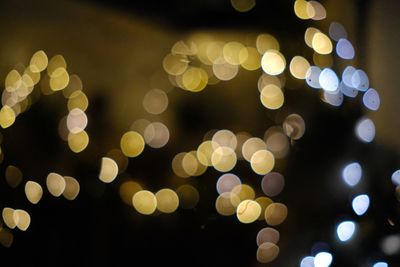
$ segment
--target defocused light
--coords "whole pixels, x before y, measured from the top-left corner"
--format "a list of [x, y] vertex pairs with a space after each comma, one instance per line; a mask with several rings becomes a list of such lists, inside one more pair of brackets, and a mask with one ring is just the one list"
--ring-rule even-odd
[[236, 194], [239, 197], [240, 201], [249, 200], [253, 200], [255, 197], [255, 193], [254, 189], [250, 186], [246, 184], [241, 184], [236, 186], [232, 189], [232, 193]]
[[375, 111], [379, 109], [380, 103], [380, 98], [378, 93], [375, 89], [371, 88], [364, 93], [363, 98], [363, 104], [369, 109]]
[[4, 222], [7, 226], [8, 228], [13, 229], [17, 226], [18, 221], [18, 217], [14, 216], [15, 210], [11, 208], [5, 207], [2, 211], [2, 217]]
[[351, 77], [351, 85], [358, 90], [362, 91], [366, 91], [369, 87], [369, 79], [367, 74], [362, 70], [359, 69], [355, 71], [354, 72]]
[[336, 230], [339, 240], [343, 242], [346, 242], [351, 239], [356, 229], [355, 223], [351, 221], [346, 221], [341, 223], [337, 226], [337, 230]]
[[269, 34], [260, 34], [259, 36], [258, 34], [256, 41], [256, 45], [257, 49], [260, 54], [264, 54], [266, 51], [271, 49], [279, 51], [280, 48], [279, 43], [275, 37]]
[[75, 74], [71, 74], [69, 78], [69, 82], [66, 88], [64, 88], [62, 92], [65, 98], [70, 98], [71, 96], [74, 92], [83, 90], [83, 87], [82, 82], [79, 76]]
[[223, 216], [230, 216], [236, 213], [236, 207], [240, 204], [240, 200], [238, 196], [234, 193], [230, 192], [224, 192], [218, 196], [216, 200], [215, 207], [218, 213]]
[[32, 181], [28, 181], [25, 185], [25, 194], [29, 202], [30, 202], [33, 204], [37, 204], [40, 200], [41, 199], [43, 194], [43, 190], [41, 186], [36, 182]]
[[182, 76], [182, 83], [185, 89], [186, 89], [192, 92], [197, 92], [201, 91], [206, 87], [208, 80], [208, 76], [206, 72], [201, 68], [193, 67], [189, 67], [184, 73]]
[[270, 172], [273, 168], [275, 164], [275, 159], [273, 155], [270, 151], [266, 150], [257, 150], [259, 151], [255, 152], [251, 158], [251, 162], [250, 160], [252, 170], [256, 173], [260, 175], [264, 175]]
[[141, 185], [138, 183], [134, 181], [124, 181], [120, 186], [119, 190], [120, 196], [123, 202], [128, 205], [131, 206], [133, 205], [132, 200], [134, 194], [143, 189]]
[[331, 265], [333, 258], [331, 254], [327, 252], [321, 252], [317, 254], [314, 259], [314, 263], [315, 267], [327, 267]]
[[394, 235], [390, 235], [384, 238], [381, 242], [381, 247], [383, 252], [387, 255], [393, 255], [397, 254], [400, 250], [400, 235], [396, 234]]
[[5, 176], [6, 181], [10, 187], [15, 188], [20, 184], [23, 178], [23, 175], [19, 168], [15, 167], [17, 166], [10, 165], [6, 167]]
[[263, 196], [255, 199], [255, 200], [261, 207], [261, 212], [259, 217], [258, 220], [265, 220], [265, 216], [264, 216], [266, 208], [271, 204], [274, 202], [269, 198], [264, 196]]
[[50, 78], [51, 77], [56, 76], [62, 73], [63, 72], [62, 69], [65, 70], [66, 70], [67, 66], [66, 62], [63, 56], [61, 55], [55, 55], [57, 56], [53, 56], [48, 63], [47, 70], [47, 72]]
[[351, 163], [346, 166], [345, 167], [342, 172], [342, 177], [346, 184], [353, 187], [354, 186], [358, 184], [362, 176], [362, 169], [359, 163], [355, 162], [353, 163]]
[[160, 114], [166, 110], [168, 106], [168, 98], [167, 94], [163, 91], [159, 89], [153, 89], [149, 91], [148, 91], [144, 97], [143, 100], [143, 106], [146, 111], [151, 114]]
[[284, 100], [284, 95], [281, 89], [282, 88], [280, 88], [273, 84], [269, 84], [264, 87], [261, 92], [260, 97], [261, 102], [263, 106], [269, 109], [274, 110], [278, 109], [283, 106]]
[[22, 78], [20, 74], [17, 70], [11, 70], [7, 75], [5, 81], [5, 90], [9, 92], [13, 92], [17, 90], [20, 86], [22, 82]]
[[358, 90], [354, 89], [355, 88], [350, 87], [344, 83], [344, 81], [342, 80], [339, 85], [339, 90], [345, 95], [353, 98], [357, 96], [358, 94]]
[[334, 92], [324, 91], [324, 101], [325, 101], [331, 105], [334, 106], [341, 106], [343, 102], [344, 98], [343, 99], [343, 94], [339, 91]]
[[101, 161], [101, 165], [99, 175], [99, 179], [105, 183], [109, 183], [113, 181], [116, 177], [118, 174], [118, 166], [116, 162], [112, 159], [107, 157], [103, 157]]
[[341, 38], [336, 45], [336, 52], [338, 56], [344, 59], [353, 59], [355, 55], [355, 51], [353, 46], [349, 40]]
[[135, 131], [141, 135], [144, 136], [145, 128], [146, 130], [147, 126], [151, 124], [151, 122], [145, 119], [139, 119], [135, 121], [134, 121], [130, 127], [130, 130]]
[[261, 207], [256, 201], [250, 200], [243, 200], [238, 206], [236, 211], [238, 220], [243, 223], [251, 223], [257, 220], [261, 213]]
[[160, 148], [164, 146], [168, 143], [170, 135], [168, 128], [163, 123], [159, 122], [153, 122], [146, 127], [144, 133], [144, 139], [147, 144], [151, 147], [156, 148]]
[[337, 22], [332, 22], [329, 27], [329, 35], [333, 40], [338, 41], [343, 38], [347, 38], [347, 33], [343, 25]]
[[267, 130], [264, 135], [264, 139], [268, 150], [272, 152], [275, 158], [280, 159], [285, 157], [289, 151], [289, 141], [288, 137], [284, 134], [282, 127], [278, 126], [274, 126], [267, 129]]
[[214, 151], [214, 147], [218, 147], [218, 144], [208, 140], [203, 142], [198, 146], [196, 156], [197, 154], [197, 158], [200, 163], [206, 166], [212, 166], [211, 158]]
[[272, 226], [278, 225], [282, 223], [283, 223], [287, 216], [288, 212], [286, 205], [285, 205], [281, 203], [272, 203], [266, 208], [265, 213], [265, 219], [268, 224]]
[[246, 161], [250, 162], [252, 157], [254, 153], [260, 150], [266, 149], [267, 148], [265, 142], [261, 139], [257, 137], [253, 137], [251, 138], [250, 138], [243, 144], [242, 149], [242, 154]]
[[66, 185], [66, 183], [64, 177], [56, 173], [49, 173], [46, 179], [46, 185], [48, 190], [53, 196], [58, 197], [62, 195], [65, 189]]
[[48, 63], [48, 58], [44, 51], [40, 50], [36, 52], [35, 52], [32, 57], [30, 61], [30, 66], [29, 66], [32, 72], [37, 73], [42, 71], [47, 67]]
[[31, 220], [29, 213], [24, 210], [18, 209], [14, 211], [14, 220], [17, 221], [17, 225], [16, 226], [22, 231], [26, 231], [28, 228], [30, 224]]
[[224, 146], [215, 149], [212, 155], [211, 160], [212, 164], [216, 170], [220, 171], [221, 172], [227, 172], [231, 170], [235, 167], [237, 160], [236, 154], [232, 148]]
[[81, 152], [86, 148], [89, 143], [89, 137], [85, 130], [83, 130], [79, 132], [75, 134], [76, 133], [69, 133], [68, 136], [68, 144], [72, 152], [79, 153]]
[[6, 105], [4, 105], [0, 110], [0, 126], [3, 128], [7, 128], [11, 126], [15, 121], [16, 115], [13, 109], [10, 107]]
[[215, 133], [212, 138], [212, 144], [214, 149], [216, 149], [220, 146], [224, 146], [232, 148], [234, 150], [235, 150], [237, 145], [237, 141], [236, 137], [234, 133], [230, 131], [225, 129], [226, 130], [220, 130]]
[[316, 89], [322, 88], [319, 82], [319, 78], [321, 73], [321, 69], [319, 67], [315, 66], [311, 66], [307, 71], [306, 76], [306, 81], [309, 86]]
[[269, 242], [265, 242], [258, 247], [256, 257], [257, 257], [257, 261], [261, 263], [268, 263], [274, 260], [278, 256], [279, 252], [279, 248], [276, 244]]
[[323, 69], [319, 76], [319, 82], [321, 86], [324, 90], [329, 91], [331, 92], [336, 91], [339, 86], [339, 80], [336, 74], [333, 70], [329, 68], [324, 68], [326, 69]]
[[270, 49], [265, 52], [262, 58], [261, 65], [264, 72], [271, 75], [277, 75], [283, 72], [286, 66], [286, 61], [284, 57], [279, 51], [272, 49]]
[[372, 142], [375, 137], [375, 126], [372, 120], [368, 118], [361, 118], [356, 124], [355, 131], [357, 138], [363, 142], [367, 143]]
[[256, 239], [257, 245], [259, 246], [264, 243], [267, 242], [274, 243], [272, 244], [277, 244], [280, 238], [280, 234], [276, 229], [269, 227], [265, 227], [258, 232]]
[[305, 131], [305, 123], [302, 117], [298, 114], [293, 113], [286, 117], [286, 118], [282, 125], [283, 130], [286, 135], [293, 140], [297, 140], [301, 138], [304, 135]]
[[374, 264], [373, 267], [388, 267], [389, 265], [385, 262], [378, 262]]
[[220, 80], [225, 81], [231, 80], [232, 79], [237, 75], [239, 70], [238, 65], [233, 65], [226, 62], [222, 57], [214, 62], [212, 67], [214, 75]]
[[262, 190], [267, 196], [272, 197], [276, 196], [281, 193], [284, 187], [285, 183], [283, 175], [279, 173], [275, 172], [272, 172], [267, 174], [262, 178], [261, 185]]
[[80, 185], [78, 181], [73, 177], [68, 176], [64, 176], [64, 177], [66, 184], [65, 191], [64, 189], [63, 195], [66, 199], [70, 200], [74, 200], [78, 195], [80, 191]]
[[310, 48], [314, 47], [312, 45], [312, 41], [314, 37], [315, 34], [320, 32], [319, 30], [313, 27], [310, 27], [306, 29], [304, 37], [304, 40], [307, 46], [309, 46]]
[[312, 41], [312, 47], [317, 53], [322, 54], [329, 54], [332, 52], [333, 48], [332, 42], [331, 41], [328, 36], [320, 32], [316, 32], [313, 36]]
[[199, 200], [199, 194], [197, 190], [197, 189], [190, 185], [181, 185], [176, 191], [177, 194], [179, 198], [179, 204], [181, 208], [186, 209], [191, 209], [195, 208]]
[[238, 65], [242, 63], [247, 59], [248, 55], [244, 55], [246, 56], [241, 58], [239, 56], [240, 51], [245, 47], [240, 43], [238, 42], [229, 42], [225, 44], [223, 48], [223, 56], [226, 62], [233, 65]]
[[231, 3], [235, 10], [239, 11], [240, 12], [245, 12], [249, 11], [254, 8], [255, 4], [256, 6], [256, 1], [254, 0], [231, 0]]
[[128, 157], [136, 157], [140, 155], [143, 152], [144, 148], [144, 140], [142, 136], [138, 133], [134, 131], [127, 131], [122, 137], [120, 143], [121, 151]]
[[76, 134], [82, 131], [86, 128], [88, 121], [87, 117], [85, 113], [85, 112], [78, 108], [73, 108], [69, 113], [67, 117], [67, 127], [70, 132], [74, 134]]
[[306, 256], [308, 257], [305, 257], [301, 260], [300, 267], [314, 267], [314, 257], [310, 256]]
[[264, 73], [259, 77], [258, 84], [258, 89], [260, 93], [264, 87], [271, 84], [275, 85], [280, 88], [282, 88], [284, 85], [280, 79], [276, 76], [272, 76]]
[[0, 227], [0, 242], [4, 247], [8, 248], [12, 245], [13, 241], [14, 238], [12, 233], [8, 230]]
[[244, 47], [240, 50], [239, 55], [239, 63], [240, 61], [243, 68], [251, 71], [259, 69], [261, 66], [261, 56], [257, 49], [253, 47]]
[[57, 69], [53, 71], [52, 75], [50, 78], [50, 88], [54, 91], [58, 91], [63, 89], [66, 88], [69, 82], [69, 75], [66, 69], [64, 68], [57, 68]]
[[308, 61], [304, 57], [298, 56], [294, 56], [296, 57], [293, 57], [290, 63], [290, 71], [293, 76], [298, 79], [305, 79], [306, 77], [307, 72], [310, 67], [310, 65]]
[[306, 5], [306, 10], [307, 14], [311, 19], [316, 20], [321, 20], [325, 19], [327, 15], [326, 12], [326, 11], [323, 5], [316, 1], [308, 1]]
[[163, 65], [164, 69], [167, 73], [175, 76], [178, 75], [183, 74], [188, 67], [188, 63], [189, 61], [185, 55], [173, 54], [169, 54], [164, 58], [163, 63]]
[[85, 93], [79, 90], [74, 92], [73, 92], [68, 99], [68, 104], [67, 102], [68, 110], [73, 110], [71, 109], [78, 108], [82, 110], [82, 111], [86, 111], [86, 108], [87, 110], [89, 104], [88, 99]]
[[304, 0], [296, 0], [294, 4], [294, 10], [297, 17], [304, 20], [309, 19], [311, 18], [308, 12], [307, 11], [307, 6], [308, 2]]
[[391, 179], [394, 185], [395, 184], [397, 186], [399, 186], [400, 184], [400, 169], [398, 170], [397, 170], [394, 172], [393, 173], [391, 177]]
[[359, 195], [354, 198], [352, 202], [352, 207], [354, 212], [359, 216], [365, 214], [368, 209], [370, 204], [370, 200], [368, 196], [369, 195], [362, 194], [364, 195]]
[[175, 211], [178, 208], [179, 204], [179, 200], [177, 195], [175, 191], [165, 188], [167, 189], [162, 189], [157, 192], [155, 196], [156, 196], [157, 202], [157, 209], [162, 212], [167, 213], [171, 213]]
[[113, 149], [109, 151], [108, 150], [106, 157], [110, 158], [114, 160], [118, 166], [118, 173], [121, 173], [125, 171], [128, 166], [129, 162], [128, 158], [124, 155], [120, 149]]
[[220, 194], [227, 192], [231, 192], [236, 186], [241, 185], [241, 181], [239, 177], [234, 174], [230, 173], [227, 173], [220, 176], [216, 184], [217, 192]]
[[140, 213], [145, 215], [149, 215], [153, 213], [156, 209], [157, 205], [157, 200], [155, 196], [152, 192], [146, 190], [142, 190], [136, 193], [135, 193], [132, 199], [132, 202], [135, 209]]

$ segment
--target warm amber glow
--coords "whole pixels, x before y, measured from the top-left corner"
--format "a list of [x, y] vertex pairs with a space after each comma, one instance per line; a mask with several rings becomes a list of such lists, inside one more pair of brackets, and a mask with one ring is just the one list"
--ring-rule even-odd
[[262, 103], [264, 107], [274, 110], [278, 109], [283, 106], [284, 100], [284, 95], [281, 89], [275, 85], [273, 84], [269, 84], [264, 87], [261, 92], [260, 97], [261, 103]]
[[237, 217], [241, 223], [251, 223], [257, 220], [261, 213], [261, 207], [256, 201], [250, 200], [244, 200], [238, 205], [236, 213], [237, 213]]
[[256, 152], [255, 152], [251, 158], [251, 162], [250, 160], [252, 170], [256, 173], [262, 175], [264, 175], [270, 172], [273, 168], [275, 164], [275, 160], [273, 155], [270, 151], [266, 150], [260, 150]]
[[177, 195], [176, 192], [170, 189], [161, 189], [156, 193], [157, 205], [157, 209], [162, 212], [167, 213], [171, 213], [175, 211], [178, 208], [179, 204], [179, 200]]
[[279, 51], [272, 49], [270, 49], [265, 52], [262, 58], [261, 65], [264, 72], [271, 75], [276, 75], [281, 74], [284, 70], [286, 66], [286, 61], [284, 57]]
[[120, 143], [121, 149], [124, 154], [129, 157], [136, 157], [142, 153], [143, 152], [145, 143], [143, 137], [138, 133], [134, 131], [127, 131], [122, 137]]
[[43, 190], [41, 186], [36, 182], [32, 181], [28, 181], [25, 185], [25, 194], [29, 202], [30, 202], [33, 204], [37, 204], [40, 200], [41, 199], [43, 194]]
[[115, 179], [118, 174], [118, 166], [116, 162], [112, 159], [111, 158], [103, 157], [101, 163], [100, 171], [99, 175], [99, 179], [104, 182], [106, 183], [110, 183], [111, 182]]
[[74, 200], [78, 195], [80, 191], [80, 185], [78, 181], [74, 178], [69, 176], [64, 176], [64, 177], [66, 184], [65, 191], [64, 189], [63, 195], [66, 199], [70, 200]]
[[145, 215], [149, 215], [153, 213], [156, 209], [157, 205], [157, 200], [155, 196], [152, 192], [146, 190], [142, 190], [136, 193], [135, 193], [132, 199], [132, 202], [135, 209], [140, 213]]
[[53, 196], [58, 197], [62, 195], [65, 189], [66, 185], [65, 179], [60, 175], [56, 173], [49, 173], [46, 179], [46, 185], [48, 190]]
[[332, 42], [331, 41], [328, 36], [320, 32], [318, 32], [314, 34], [312, 41], [312, 47], [317, 53], [325, 55], [325, 54], [329, 54], [332, 52], [333, 48]]

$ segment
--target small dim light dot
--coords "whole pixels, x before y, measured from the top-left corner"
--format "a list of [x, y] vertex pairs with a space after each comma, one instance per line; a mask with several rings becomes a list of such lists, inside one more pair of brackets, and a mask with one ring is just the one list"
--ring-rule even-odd
[[122, 137], [120, 142], [121, 150], [127, 157], [136, 157], [140, 155], [143, 152], [145, 143], [143, 137], [138, 133], [134, 131], [127, 131]]
[[181, 185], [176, 191], [177, 194], [179, 198], [179, 204], [181, 208], [186, 209], [191, 209], [195, 208], [199, 201], [199, 194], [196, 188], [190, 185]]
[[118, 166], [116, 162], [112, 159], [107, 157], [103, 157], [101, 161], [101, 165], [99, 175], [99, 179], [102, 181], [106, 183], [110, 183], [111, 182], [117, 177], [118, 173]]
[[161, 189], [155, 194], [157, 201], [157, 209], [162, 212], [167, 213], [171, 213], [175, 211], [178, 208], [179, 204], [179, 199], [175, 191], [174, 191], [170, 189]]
[[56, 173], [49, 173], [46, 179], [46, 185], [48, 190], [53, 196], [57, 197], [61, 196], [65, 189], [66, 185], [65, 179], [60, 175]]
[[167, 94], [163, 91], [159, 89], [153, 89], [146, 93], [146, 94], [143, 99], [143, 106], [146, 111], [151, 114], [155, 114], [155, 115], [163, 113], [167, 108], [168, 106], [168, 98]]
[[23, 178], [23, 175], [19, 168], [15, 167], [17, 166], [10, 165], [6, 167], [5, 176], [7, 182], [10, 187], [15, 188], [19, 185]]
[[157, 201], [156, 196], [151, 192], [146, 190], [142, 190], [136, 193], [135, 193], [132, 199], [132, 202], [135, 209], [140, 213], [146, 215], [148, 215], [153, 214], [157, 207]]
[[231, 0], [231, 5], [232, 3], [233, 8], [239, 12], [247, 12], [254, 8], [256, 4], [256, 0]]
[[279, 51], [272, 49], [270, 49], [265, 52], [262, 58], [261, 63], [262, 68], [264, 72], [270, 75], [276, 75], [281, 74], [284, 70], [286, 66], [286, 61], [284, 57]]
[[41, 199], [43, 194], [43, 190], [41, 186], [36, 182], [32, 181], [28, 181], [25, 185], [25, 194], [29, 202], [30, 202], [33, 204], [37, 204]]

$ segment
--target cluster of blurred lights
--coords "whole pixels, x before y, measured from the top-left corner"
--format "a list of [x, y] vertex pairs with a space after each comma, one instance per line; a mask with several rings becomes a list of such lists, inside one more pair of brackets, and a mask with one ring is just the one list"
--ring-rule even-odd
[[[202, 176], [209, 166], [222, 173], [215, 185], [219, 194], [215, 202], [216, 211], [223, 216], [235, 215], [241, 223], [251, 223], [257, 220], [265, 220], [270, 227], [281, 224], [287, 217], [287, 206], [281, 203], [274, 203], [270, 197], [276, 197], [283, 189], [286, 181], [280, 173], [272, 172], [276, 159], [286, 157], [289, 147], [289, 140], [297, 140], [305, 134], [305, 122], [299, 114], [288, 115], [281, 126], [270, 127], [265, 133], [264, 140], [244, 132], [235, 134], [229, 130], [220, 130], [204, 141], [194, 151], [178, 153], [172, 161], [173, 172], [180, 177]], [[173, 85], [191, 92], [201, 92], [206, 86], [233, 79], [238, 74], [240, 66], [249, 71], [262, 69], [264, 73], [258, 79], [261, 105], [273, 111], [282, 107], [285, 99], [284, 94], [286, 60], [275, 37], [269, 34], [259, 34], [252, 44], [236, 41], [226, 41], [198, 33], [187, 40], [175, 43], [170, 52], [164, 59], [162, 65]], [[49, 95], [61, 90], [67, 100], [68, 115], [60, 120], [59, 131], [61, 138], [66, 141], [73, 152], [78, 153], [88, 147], [89, 137], [85, 130], [89, 120], [85, 112], [88, 107], [88, 98], [82, 90], [82, 83], [78, 75], [69, 75], [64, 57], [58, 54], [49, 60], [44, 51], [38, 51], [31, 57], [29, 67], [11, 70], [6, 77], [0, 112], [0, 127], [5, 128], [12, 126], [19, 114], [27, 110], [37, 98], [33, 93], [34, 86], [40, 82], [42, 94]], [[379, 110], [380, 100], [378, 92], [369, 86], [369, 76], [362, 70], [349, 65], [344, 68], [341, 77], [331, 68], [333, 64], [332, 51], [343, 60], [352, 60], [355, 56], [354, 47], [348, 39], [346, 30], [340, 23], [331, 22], [328, 35], [313, 27], [306, 28], [304, 38], [305, 44], [314, 50], [313, 65], [304, 57], [296, 56], [291, 59], [288, 70], [294, 78], [304, 80], [313, 89], [323, 89], [323, 100], [334, 106], [341, 106], [344, 96], [353, 98], [363, 91], [362, 102], [367, 109], [374, 111]], [[123, 134], [120, 140], [120, 149], [112, 149], [101, 160], [99, 179], [108, 184], [127, 168], [130, 158], [138, 157], [143, 151], [146, 144], [153, 148], [165, 147], [169, 139], [169, 128], [161, 122], [152, 122], [140, 118], [132, 124], [131, 129]], [[139, 183], [129, 180], [120, 184], [120, 195], [123, 202], [133, 207], [140, 213], [146, 215], [154, 214], [157, 210], [163, 213], [173, 213], [178, 207], [190, 209], [195, 207], [200, 199], [196, 188], [186, 183], [175, 190], [164, 188], [155, 193], [143, 189]], [[260, 230], [256, 239], [258, 247], [256, 257], [260, 263], [272, 262], [279, 254], [278, 242], [281, 234], [274, 228], [267, 227]], [[51, 173], [47, 176], [46, 185], [49, 193], [55, 197], [63, 196], [70, 201], [76, 198], [80, 189], [79, 182], [73, 177]], [[261, 188], [265, 196], [256, 197], [255, 191], [250, 185], [244, 184], [238, 176], [230, 172], [235, 168], [237, 160], [246, 160], [255, 174], [262, 175]], [[159, 115], [167, 110], [169, 102], [167, 93], [159, 89], [150, 89], [143, 98], [143, 107], [149, 114]], [[323, 20], [327, 16], [325, 8], [317, 1], [295, 0], [294, 13], [301, 19]], [[25, 210], [4, 208], [2, 214], [3, 222], [11, 229], [17, 228], [25, 232], [30, 225], [30, 216]], [[369, 118], [363, 117], [355, 125], [355, 134], [363, 142], [369, 143], [375, 138], [375, 125]], [[307, 256], [301, 260], [300, 267], [329, 267], [334, 259], [330, 252], [320, 251], [313, 256]], [[351, 187], [357, 186], [362, 176], [362, 169], [359, 163], [355, 162], [347, 165], [342, 172], [343, 181]], [[345, 220], [339, 223], [336, 228], [337, 237], [342, 242], [348, 242], [357, 231], [357, 222]], [[36, 204], [41, 200], [43, 193], [42, 185], [34, 181], [26, 181], [25, 194], [29, 202]], [[352, 207], [355, 214], [361, 216], [367, 212], [370, 202], [368, 195], [363, 194], [353, 197]], [[11, 165], [6, 168], [6, 181], [13, 188], [22, 182], [22, 172], [16, 167]], [[400, 250], [400, 237], [390, 236], [382, 241], [382, 250], [389, 255]], [[232, 6], [239, 12], [249, 12], [255, 5], [255, 0], [231, 0]], [[0, 243], [8, 248], [12, 243], [14, 235], [0, 224]], [[391, 175], [396, 191], [400, 191], [400, 169]], [[376, 262], [373, 267], [386, 267], [388, 263]]]

